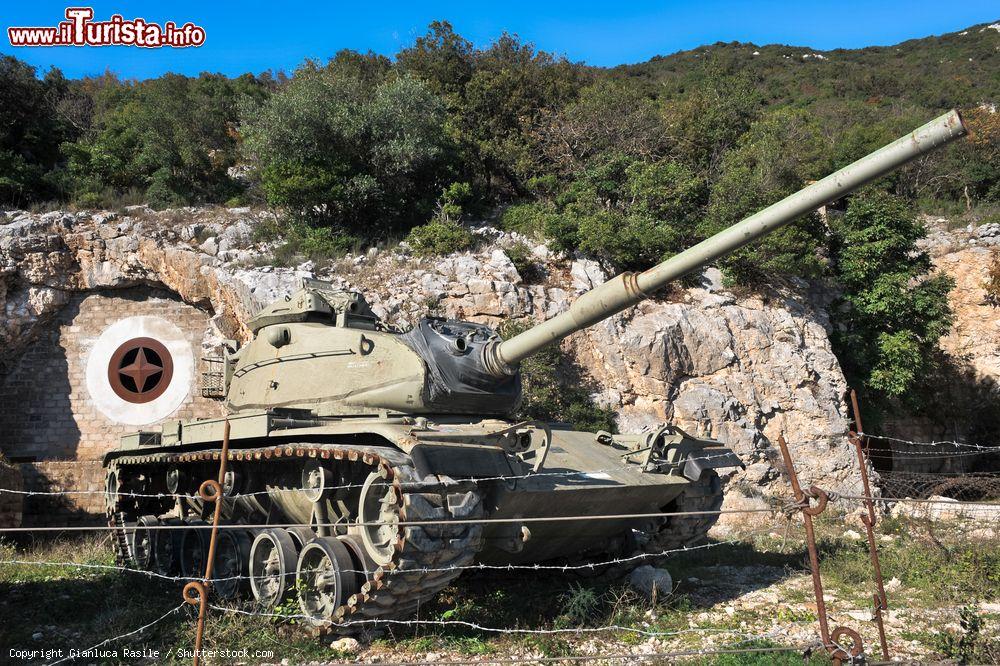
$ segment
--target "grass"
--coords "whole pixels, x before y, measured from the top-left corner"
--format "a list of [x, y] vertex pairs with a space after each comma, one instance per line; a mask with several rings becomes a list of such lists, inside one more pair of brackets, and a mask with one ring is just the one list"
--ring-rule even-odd
[[[631, 631], [578, 634], [571, 630], [612, 625], [676, 635], [661, 638], [654, 647], [658, 652], [777, 646], [764, 640], [738, 642], [744, 634], [762, 635], [761, 627], [795, 627], [811, 635], [815, 621], [801, 531], [793, 524], [788, 536], [749, 536], [742, 542], [681, 554], [664, 562], [676, 581], [675, 594], [653, 603], [633, 592], [623, 579], [585, 578], [541, 572], [466, 575], [419, 610], [418, 619], [463, 621], [496, 628], [570, 630], [546, 635], [480, 631], [461, 625], [391, 626], [359, 637], [371, 654], [414, 659], [433, 652], [470, 657], [523, 655], [565, 656], [588, 651], [626, 652], [651, 637]], [[130, 631], [163, 615], [180, 603], [180, 586], [133, 575], [69, 566], [0, 564], [0, 617], [12, 619], [0, 623], [0, 644], [18, 649], [81, 648]], [[886, 520], [879, 531], [893, 539], [879, 541], [885, 579], [898, 578], [902, 587], [889, 595], [891, 608], [938, 608], [1000, 598], [1000, 555], [995, 545], [963, 542], [959, 534], [930, 532], [923, 526]], [[250, 655], [245, 661], [256, 664], [253, 654], [272, 652], [274, 663], [286, 657], [291, 663], [352, 657], [329, 649], [330, 638], [315, 638], [301, 627], [267, 618], [210, 612], [206, 630], [206, 648]], [[865, 542], [843, 538], [844, 519], [825, 514], [818, 522], [824, 588], [836, 598], [830, 609], [867, 608], [871, 592], [871, 567]], [[957, 627], [905, 627], [901, 630], [939, 658], [994, 659], [996, 617], [982, 616], [970, 609]], [[82, 536], [24, 543], [0, 542], [0, 560], [56, 561], [98, 565], [114, 564], [108, 540]], [[190, 663], [185, 651], [193, 645], [194, 607], [186, 607], [147, 632], [107, 648], [156, 651], [157, 656], [137, 659], [146, 663]], [[691, 663], [725, 665], [802, 663], [801, 653], [795, 652], [716, 653], [690, 657]], [[747, 592], [760, 588], [777, 591], [782, 603], [770, 606], [739, 603]], [[813, 656], [810, 663], [826, 663], [824, 655]], [[689, 632], [691, 628], [713, 630], [708, 634]], [[731, 604], [735, 612], [720, 612]]]

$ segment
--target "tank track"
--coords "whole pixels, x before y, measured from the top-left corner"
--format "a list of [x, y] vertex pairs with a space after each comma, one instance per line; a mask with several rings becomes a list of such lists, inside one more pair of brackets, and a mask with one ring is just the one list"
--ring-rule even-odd
[[[624, 543], [618, 555], [628, 558], [637, 555], [647, 554], [651, 556], [640, 561], [629, 559], [625, 562], [601, 565], [592, 569], [586, 568], [579, 569], [570, 574], [585, 579], [598, 578], [611, 581], [625, 577], [637, 566], [654, 563], [669, 556], [655, 557], [659, 554], [701, 544], [707, 541], [707, 534], [719, 519], [719, 514], [668, 517], [660, 519], [651, 529]], [[705, 472], [699, 480], [686, 486], [684, 491], [667, 506], [664, 511], [688, 512], [692, 511], [719, 511], [724, 499], [722, 484], [716, 472], [710, 470]], [[576, 565], [587, 564], [588, 558], [569, 560], [570, 564]]]
[[[666, 517], [643, 547], [644, 552], [653, 553], [682, 548], [702, 544], [707, 538], [707, 534], [719, 519], [719, 514]], [[681, 494], [664, 510], [680, 512], [717, 511], [721, 508], [723, 501], [722, 481], [714, 470], [703, 472], [699, 480], [688, 485]]]
[[[478, 524], [447, 525], [448, 520], [476, 519], [483, 516], [482, 499], [474, 484], [457, 482], [445, 476], [420, 477], [408, 455], [388, 448], [329, 444], [297, 444], [229, 451], [228, 459], [232, 461], [257, 462], [265, 466], [269, 461], [314, 458], [336, 460], [366, 466], [384, 477], [396, 492], [399, 521], [440, 521], [432, 526], [398, 526], [392, 561], [385, 565], [378, 566], [359, 591], [334, 611], [331, 621], [350, 625], [352, 621], [405, 616], [412, 613], [462, 573], [461, 567], [470, 565], [481, 547], [483, 526]], [[221, 460], [218, 449], [191, 453], [158, 453], [140, 456], [126, 456], [113, 461], [107, 473], [117, 472], [120, 480], [130, 466], [190, 463]], [[119, 497], [115, 505], [108, 508], [110, 523], [115, 530], [119, 561], [130, 561], [125, 532], [127, 522], [136, 520], [119, 509]], [[337, 625], [326, 624], [325, 630], [338, 631]]]

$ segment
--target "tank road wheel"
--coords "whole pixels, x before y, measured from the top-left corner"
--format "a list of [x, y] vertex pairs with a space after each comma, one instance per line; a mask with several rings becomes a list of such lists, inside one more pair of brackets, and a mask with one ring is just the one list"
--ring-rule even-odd
[[134, 561], [137, 567], [144, 570], [152, 570], [154, 561], [154, 542], [156, 538], [156, 527], [159, 526], [159, 521], [154, 515], [141, 516], [130, 534], [130, 547]]
[[318, 537], [306, 545], [299, 556], [296, 574], [296, 584], [300, 591], [299, 603], [303, 613], [318, 620], [331, 619], [335, 610], [359, 590], [356, 577], [351, 571], [355, 568], [346, 545], [336, 538], [328, 537]]
[[184, 577], [196, 579], [204, 577], [210, 528], [206, 522], [201, 520], [193, 520], [188, 522], [189, 527], [183, 531], [180, 554], [181, 572]]
[[249, 569], [250, 582], [253, 594], [258, 603], [266, 608], [273, 608], [283, 601], [294, 585], [295, 570], [298, 551], [290, 534], [284, 530], [277, 528], [271, 528], [260, 532], [256, 537], [251, 547]]
[[247, 531], [239, 529], [225, 529], [218, 532], [215, 559], [212, 575], [212, 589], [220, 599], [228, 600], [237, 598], [246, 587], [251, 541]]
[[154, 570], [162, 575], [173, 575], [180, 571], [180, 558], [181, 546], [184, 530], [179, 527], [185, 525], [181, 519], [169, 518], [163, 521], [163, 525], [174, 529], [161, 529], [155, 531], [153, 545]]
[[302, 526], [288, 527], [286, 531], [292, 540], [297, 553], [301, 551], [311, 540], [317, 536], [315, 531], [307, 527]]
[[342, 535], [337, 537], [348, 549], [351, 555], [352, 563], [352, 568], [355, 572], [355, 576], [359, 588], [372, 578], [378, 566], [368, 554], [362, 539], [356, 535]]
[[389, 564], [395, 554], [395, 544], [398, 532], [399, 512], [399, 504], [395, 490], [390, 483], [377, 472], [372, 472], [364, 483], [361, 491], [358, 520], [361, 525], [361, 534], [363, 543], [371, 559], [380, 566]]

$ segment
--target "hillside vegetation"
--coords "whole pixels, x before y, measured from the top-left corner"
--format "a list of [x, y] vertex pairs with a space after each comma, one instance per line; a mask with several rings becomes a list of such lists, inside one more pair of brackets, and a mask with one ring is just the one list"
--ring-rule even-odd
[[1000, 92], [1000, 28], [985, 25], [887, 47], [819, 52], [804, 47], [718, 44], [617, 68], [599, 69], [561, 59], [507, 34], [479, 49], [439, 21], [393, 58], [344, 50], [327, 62], [306, 62], [292, 74], [182, 76], [170, 74], [146, 81], [124, 81], [111, 74], [71, 81], [56, 70], [40, 73], [12, 57], [0, 57], [0, 204], [15, 207], [62, 205], [115, 208], [138, 202], [163, 207], [203, 203], [270, 206], [280, 213], [279, 223], [258, 233], [286, 244], [284, 254], [329, 257], [367, 244], [395, 242], [407, 236], [422, 254], [461, 249], [473, 241], [462, 221], [492, 217], [508, 229], [548, 238], [556, 248], [593, 256], [613, 270], [641, 269], [709, 235], [955, 106], [962, 108], [975, 136], [912, 164], [841, 205], [826, 223], [813, 215], [720, 263], [729, 281], [752, 287], [784, 277], [826, 278], [843, 293], [836, 335], [849, 380], [876, 401], [919, 401], [919, 383], [934, 370], [938, 338], [950, 326], [947, 279], [929, 278], [930, 262], [914, 248], [923, 233], [915, 212], [942, 212], [979, 221], [1000, 208], [1000, 116], [993, 111]]

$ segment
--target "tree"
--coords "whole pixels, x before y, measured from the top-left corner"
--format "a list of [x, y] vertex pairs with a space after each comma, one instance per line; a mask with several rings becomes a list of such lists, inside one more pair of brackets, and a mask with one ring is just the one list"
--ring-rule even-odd
[[666, 109], [668, 127], [676, 155], [711, 179], [715, 177], [724, 157], [759, 116], [763, 106], [760, 92], [747, 74], [732, 74], [725, 71], [717, 61], [697, 69], [698, 78], [694, 86], [676, 99], [669, 102]]
[[664, 156], [668, 145], [666, 125], [656, 102], [643, 94], [636, 87], [615, 81], [602, 81], [581, 90], [578, 99], [559, 110], [549, 110], [544, 113], [537, 128], [533, 130], [533, 140], [544, 159], [538, 166], [547, 171], [551, 169], [562, 175], [577, 174], [591, 164], [594, 158], [610, 151], [650, 161]]
[[245, 106], [241, 126], [245, 155], [254, 167], [267, 200], [313, 226], [328, 226], [338, 233], [370, 239], [384, 238], [393, 231], [403, 231], [429, 219], [436, 197], [451, 180], [455, 149], [446, 129], [446, 112], [443, 102], [422, 83], [410, 77], [392, 77], [376, 84], [331, 68], [321, 68], [312, 63], [300, 68], [285, 88], [261, 104]]
[[582, 68], [544, 52], [536, 51], [532, 45], [523, 43], [515, 36], [504, 33], [487, 49], [476, 53], [474, 72], [465, 86], [463, 99], [457, 117], [463, 141], [470, 145], [484, 172], [498, 190], [506, 189], [522, 194], [526, 193], [525, 180], [534, 174], [535, 159], [528, 135], [546, 109], [558, 108], [573, 98], [581, 85]]
[[212, 201], [224, 201], [239, 190], [226, 173], [236, 160], [236, 135], [234, 130], [237, 100], [244, 96], [262, 97], [265, 93], [251, 74], [232, 80], [220, 75], [203, 74], [197, 78], [168, 74], [159, 78], [137, 83], [106, 85], [98, 89], [92, 129], [80, 141], [64, 146], [70, 172], [74, 176], [78, 192], [100, 193], [105, 190], [120, 192], [132, 189], [140, 191], [151, 205], [162, 207]]
[[917, 249], [916, 241], [925, 236], [925, 230], [904, 200], [877, 189], [867, 189], [853, 196], [843, 217], [833, 225], [832, 249], [834, 272], [843, 289], [843, 302], [835, 317], [834, 346], [849, 382], [862, 388], [878, 406], [900, 400], [919, 405], [919, 396], [915, 389], [934, 366], [938, 341], [950, 328], [952, 315], [947, 296], [954, 284], [950, 278], [942, 274], [932, 274], [930, 257]]
[[702, 180], [683, 164], [668, 160], [649, 163], [621, 153], [610, 153], [597, 160], [557, 196], [552, 205], [518, 206], [508, 210], [504, 217], [504, 224], [513, 229], [549, 237], [559, 249], [580, 250], [603, 261], [615, 270], [645, 269], [696, 241], [696, 220], [704, 199], [705, 188]]
[[424, 81], [433, 92], [446, 96], [453, 106], [457, 103], [473, 73], [474, 67], [474, 51], [472, 43], [455, 33], [451, 24], [446, 21], [433, 21], [429, 26], [426, 34], [417, 38], [413, 46], [402, 50], [397, 55], [396, 62], [400, 69]]
[[59, 164], [59, 144], [70, 136], [71, 129], [59, 120], [55, 112], [59, 97], [66, 89], [67, 83], [59, 70], [52, 69], [41, 82], [36, 77], [36, 69], [10, 56], [0, 56], [0, 202], [19, 205], [59, 195], [58, 188], [52, 177], [52, 171]]
[[[721, 173], [713, 186], [702, 235], [707, 237], [728, 227], [800, 189], [807, 181], [829, 171], [828, 148], [819, 129], [804, 112], [781, 109], [754, 123], [740, 139], [735, 149], [727, 153], [720, 168]], [[818, 251], [825, 238], [825, 230], [817, 215], [811, 214], [720, 260], [720, 266], [730, 281], [743, 284], [761, 283], [779, 275], [817, 276], [823, 269]]]

